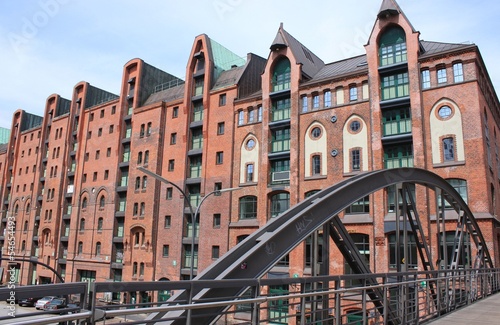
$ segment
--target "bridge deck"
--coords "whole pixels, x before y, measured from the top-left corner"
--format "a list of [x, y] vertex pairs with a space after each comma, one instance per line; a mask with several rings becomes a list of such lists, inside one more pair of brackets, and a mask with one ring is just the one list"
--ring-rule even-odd
[[500, 323], [500, 293], [497, 293], [481, 301], [477, 301], [471, 305], [453, 312], [443, 317], [428, 323], [432, 325], [473, 325], [496, 324]]

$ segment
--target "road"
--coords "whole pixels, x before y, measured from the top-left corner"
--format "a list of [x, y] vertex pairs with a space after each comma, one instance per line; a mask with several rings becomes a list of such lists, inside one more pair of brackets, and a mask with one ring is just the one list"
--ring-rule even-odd
[[[22, 307], [14, 304], [14, 317], [8, 314], [11, 313], [11, 307], [8, 303], [4, 301], [0, 301], [0, 324], [11, 324], [15, 322], [18, 322], [22, 320], [30, 320], [42, 318], [52, 317], [52, 315], [44, 313], [45, 312], [37, 310], [33, 307]], [[21, 318], [18, 316], [29, 313], [36, 313], [36, 315]], [[7, 319], [2, 319], [5, 317], [10, 317]]]

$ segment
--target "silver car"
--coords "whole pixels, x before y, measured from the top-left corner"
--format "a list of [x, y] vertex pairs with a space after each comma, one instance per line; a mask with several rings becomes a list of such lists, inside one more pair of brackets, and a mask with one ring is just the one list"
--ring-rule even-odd
[[35, 307], [38, 310], [40, 310], [44, 308], [44, 305], [56, 298], [58, 298], [55, 296], [46, 296], [40, 299], [36, 302]]

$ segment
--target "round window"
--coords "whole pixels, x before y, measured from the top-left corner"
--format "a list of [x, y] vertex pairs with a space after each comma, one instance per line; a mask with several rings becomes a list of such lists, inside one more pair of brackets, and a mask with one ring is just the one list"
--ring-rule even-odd
[[247, 149], [250, 150], [254, 148], [255, 146], [255, 140], [251, 139], [249, 139], [246, 144]]
[[316, 139], [317, 137], [318, 139], [321, 135], [321, 129], [318, 127], [314, 127], [311, 132], [312, 137]]
[[350, 127], [351, 131], [356, 132], [360, 129], [361, 125], [359, 121], [355, 120], [351, 122]]
[[438, 115], [443, 119], [449, 118], [452, 114], [452, 109], [448, 106], [442, 106], [438, 111]]

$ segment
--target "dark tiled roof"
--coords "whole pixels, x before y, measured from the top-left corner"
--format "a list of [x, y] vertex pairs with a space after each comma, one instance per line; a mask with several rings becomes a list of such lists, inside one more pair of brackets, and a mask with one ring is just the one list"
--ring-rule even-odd
[[[310, 80], [304, 83], [305, 85], [317, 82], [325, 79], [329, 79], [348, 74], [353, 74], [358, 72], [367, 71], [367, 66], [366, 55], [359, 56], [339, 61], [327, 64]], [[424, 49], [424, 53], [420, 57], [432, 56], [440, 53], [472, 46], [476, 46], [473, 44], [465, 44], [447, 43], [424, 41], [420, 41], [421, 45]]]
[[315, 75], [313, 79], [303, 84], [318, 82], [324, 79], [334, 78], [341, 75], [350, 74], [358, 72], [367, 71], [367, 66], [366, 55], [359, 56], [343, 60], [327, 64]]
[[422, 41], [420, 42], [423, 47], [425, 51], [420, 57], [423, 57], [432, 55], [437, 54], [441, 52], [445, 52], [462, 48], [466, 48], [471, 46], [475, 46], [474, 44], [458, 43], [446, 43], [427, 41]]
[[225, 71], [222, 72], [216, 81], [213, 87], [212, 88], [213, 90], [226, 87], [232, 85], [236, 84], [244, 70], [244, 66], [233, 68], [232, 69]]
[[174, 101], [179, 99], [183, 99], [184, 95], [184, 84], [181, 84], [181, 85], [170, 88], [151, 94], [148, 98], [144, 104], [144, 106], [154, 103], [163, 101], [167, 102]]

